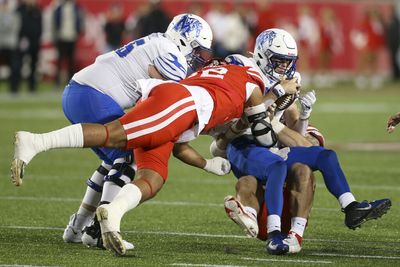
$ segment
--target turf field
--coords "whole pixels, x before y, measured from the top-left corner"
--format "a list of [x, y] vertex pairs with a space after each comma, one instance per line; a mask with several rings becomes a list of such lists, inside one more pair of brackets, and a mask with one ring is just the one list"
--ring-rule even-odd
[[[337, 201], [326, 190], [321, 176], [317, 176], [317, 189], [314, 205], [303, 245], [301, 254], [284, 256], [271, 256], [265, 253], [263, 242], [244, 237], [238, 227], [226, 217], [222, 203], [225, 196], [234, 193], [235, 178], [231, 175], [218, 177], [171, 160], [169, 179], [157, 197], [127, 214], [122, 223], [123, 237], [135, 243], [136, 248], [125, 257], [115, 257], [107, 251], [86, 248], [79, 244], [65, 244], [61, 237], [70, 215], [77, 210], [85, 189], [85, 182], [99, 162], [90, 150], [59, 150], [40, 154], [27, 167], [23, 187], [15, 188], [9, 180], [9, 165], [13, 151], [13, 134], [17, 129], [41, 132], [51, 130], [68, 124], [61, 111], [60, 93], [44, 88], [35, 96], [24, 94], [19, 97], [12, 97], [0, 88], [0, 175], [0, 266], [266, 266], [393, 266], [400, 266], [400, 183], [400, 128], [390, 135], [385, 132], [386, 117], [400, 110], [400, 84], [388, 84], [387, 89], [361, 91], [352, 89], [352, 85], [344, 84], [335, 89], [317, 90], [318, 101], [315, 106], [312, 121], [324, 134], [330, 147], [336, 149], [353, 192], [359, 200], [390, 197], [393, 203], [392, 210], [379, 220], [368, 222], [354, 232], [346, 228]], [[194, 146], [207, 156], [209, 139], [204, 137], [195, 142]]]

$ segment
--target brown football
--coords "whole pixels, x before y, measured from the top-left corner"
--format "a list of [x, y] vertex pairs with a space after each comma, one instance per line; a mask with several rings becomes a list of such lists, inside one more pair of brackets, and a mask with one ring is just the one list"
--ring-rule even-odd
[[276, 106], [277, 106], [276, 109], [277, 110], [279, 111], [284, 110], [290, 106], [296, 99], [296, 94], [286, 94], [278, 98], [275, 102]]

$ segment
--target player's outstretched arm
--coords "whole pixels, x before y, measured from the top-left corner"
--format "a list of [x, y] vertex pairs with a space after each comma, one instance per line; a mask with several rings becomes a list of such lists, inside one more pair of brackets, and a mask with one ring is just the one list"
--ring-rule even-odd
[[313, 145], [303, 136], [297, 132], [287, 127], [283, 124], [279, 122], [275, 117], [271, 122], [272, 128], [277, 135], [280, 142], [289, 147], [294, 146], [301, 146], [308, 147]]
[[395, 130], [396, 125], [400, 123], [400, 112], [398, 112], [398, 113], [389, 117], [387, 124], [387, 130], [390, 134], [391, 133]]
[[190, 146], [188, 142], [183, 143], [177, 143], [174, 145], [173, 154], [176, 158], [187, 164], [207, 171], [217, 175], [224, 175], [229, 173], [231, 168], [229, 161], [221, 157], [215, 157], [211, 159], [206, 159], [201, 155], [192, 147]]

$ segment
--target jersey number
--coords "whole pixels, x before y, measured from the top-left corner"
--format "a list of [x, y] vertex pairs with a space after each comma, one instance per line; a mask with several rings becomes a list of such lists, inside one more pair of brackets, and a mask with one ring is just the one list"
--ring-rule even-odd
[[140, 39], [133, 41], [120, 48], [114, 51], [122, 58], [125, 57], [136, 47], [144, 44], [145, 42], [145, 40], [143, 39]]
[[228, 72], [228, 69], [227, 69], [223, 67], [220, 67], [218, 68], [207, 69], [203, 71], [202, 72], [200, 76], [201, 77], [207, 77], [223, 79], [225, 74]]

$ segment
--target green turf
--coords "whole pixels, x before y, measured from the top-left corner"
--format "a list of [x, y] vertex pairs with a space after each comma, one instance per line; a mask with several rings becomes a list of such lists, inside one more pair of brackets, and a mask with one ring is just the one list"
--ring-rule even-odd
[[[226, 217], [222, 204], [224, 196], [234, 193], [235, 180], [232, 175], [218, 177], [184, 165], [171, 159], [169, 179], [157, 197], [126, 215], [122, 223], [123, 237], [135, 243], [136, 248], [125, 257], [115, 257], [108, 252], [95, 249], [88, 249], [78, 244], [65, 244], [61, 237], [69, 217], [78, 207], [85, 188], [85, 181], [99, 162], [90, 150], [57, 150], [38, 155], [28, 166], [23, 187], [15, 188], [9, 181], [9, 165], [12, 154], [13, 133], [17, 130], [48, 131], [68, 124], [61, 111], [60, 98], [61, 92], [53, 92], [46, 87], [36, 97], [25, 93], [19, 97], [11, 97], [4, 92], [0, 92], [0, 175], [0, 266], [20, 265], [37, 266], [261, 266], [267, 265], [292, 266], [398, 266], [400, 262], [400, 231], [398, 225], [400, 218], [400, 188], [398, 180], [400, 176], [400, 151], [354, 151], [343, 149], [337, 151], [353, 192], [361, 200], [388, 197], [393, 200], [393, 208], [380, 220], [367, 222], [362, 228], [355, 231], [347, 229], [343, 223], [344, 215], [340, 211], [338, 203], [325, 189], [321, 175], [317, 176], [318, 183], [314, 206], [306, 233], [302, 251], [299, 255], [271, 256], [265, 253], [263, 242], [243, 237], [239, 228]], [[322, 130], [327, 138], [329, 148], [346, 143], [399, 143], [400, 130], [388, 135], [385, 131], [387, 116], [400, 110], [400, 85], [390, 83], [387, 89], [374, 91], [355, 90], [345, 84], [336, 89], [317, 90], [318, 101], [314, 109], [312, 122]], [[209, 138], [203, 137], [193, 143], [195, 147], [208, 156]]]

